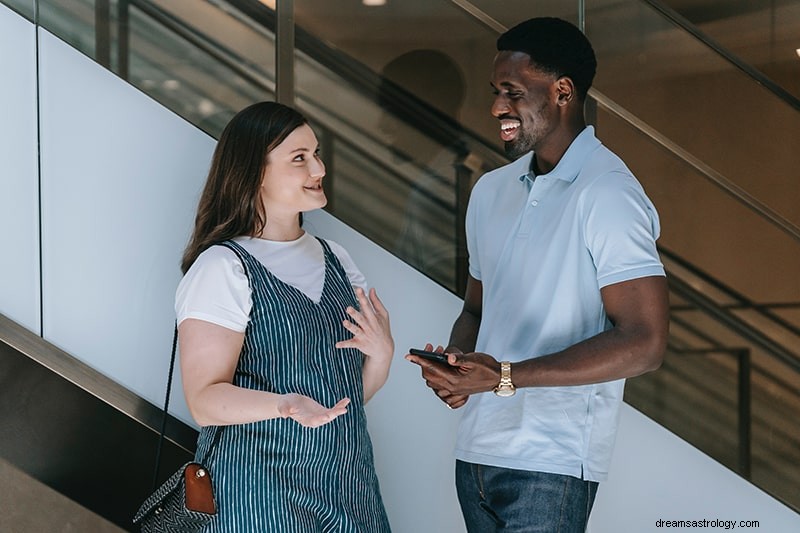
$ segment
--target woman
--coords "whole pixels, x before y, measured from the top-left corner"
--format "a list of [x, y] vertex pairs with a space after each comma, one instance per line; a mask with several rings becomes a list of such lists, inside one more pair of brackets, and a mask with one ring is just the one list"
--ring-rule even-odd
[[194, 231], [183, 257], [183, 276], [176, 297], [184, 394], [193, 418], [203, 427], [198, 440], [197, 459], [205, 462], [211, 473], [219, 512], [208, 531], [311, 532], [379, 532], [390, 531], [375, 473], [363, 406], [386, 381], [394, 349], [388, 314], [372, 288], [366, 295], [364, 279], [342, 246], [309, 235], [301, 228], [302, 212], [323, 207], [327, 201], [321, 183], [325, 172], [315, 136], [304, 117], [292, 108], [266, 101], [246, 108], [236, 115], [221, 134], [199, 204]]

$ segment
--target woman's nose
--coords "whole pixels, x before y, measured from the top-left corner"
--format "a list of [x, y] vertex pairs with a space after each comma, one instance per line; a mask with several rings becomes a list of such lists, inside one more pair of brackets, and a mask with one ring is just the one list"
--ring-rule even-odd
[[310, 166], [311, 176], [315, 178], [320, 178], [325, 176], [325, 166], [322, 160], [319, 156], [316, 156]]

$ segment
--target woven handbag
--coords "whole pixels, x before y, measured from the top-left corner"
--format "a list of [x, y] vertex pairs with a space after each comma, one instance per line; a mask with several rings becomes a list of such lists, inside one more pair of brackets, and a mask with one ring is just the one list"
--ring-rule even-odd
[[209, 523], [216, 513], [216, 509], [210, 477], [207, 470], [200, 463], [190, 462], [183, 466], [156, 490], [142, 505], [133, 520], [134, 523], [140, 523], [142, 533], [185, 533], [201, 531], [204, 526]]
[[[200, 463], [189, 462], [184, 465], [151, 494], [140, 507], [133, 519], [133, 524], [140, 524], [142, 533], [192, 533], [201, 531], [216, 515], [216, 507], [209, 470]], [[157, 482], [160, 459], [165, 433], [177, 342], [177, 328], [176, 326], [173, 340], [172, 351], [162, 425], [156, 457], [156, 464], [154, 476], [154, 488]], [[222, 429], [218, 427], [211, 445], [205, 455], [203, 462], [207, 459], [219, 438]]]

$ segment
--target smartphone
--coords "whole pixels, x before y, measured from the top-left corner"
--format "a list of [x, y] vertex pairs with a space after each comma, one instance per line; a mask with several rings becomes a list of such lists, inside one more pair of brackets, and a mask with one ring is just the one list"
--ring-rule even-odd
[[409, 351], [410, 354], [415, 355], [428, 360], [440, 363], [448, 364], [448, 358], [446, 354], [442, 353], [410, 348]]

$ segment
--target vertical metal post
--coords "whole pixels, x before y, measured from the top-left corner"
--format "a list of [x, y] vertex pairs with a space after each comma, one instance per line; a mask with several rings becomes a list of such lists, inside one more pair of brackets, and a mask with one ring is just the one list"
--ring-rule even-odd
[[[586, 123], [590, 125], [597, 126], [597, 103], [595, 99], [587, 95], [584, 107], [584, 115]], [[578, 0], [577, 7], [578, 28], [586, 35], [586, 11], [585, 0]]]
[[277, 102], [290, 106], [294, 106], [294, 0], [277, 0], [276, 7], [276, 24], [275, 43], [276, 85], [275, 96]]
[[130, 21], [130, 0], [119, 0], [118, 5], [118, 12], [117, 16], [118, 24], [118, 50], [117, 48], [118, 75], [125, 80], [129, 80], [129, 73], [130, 29], [129, 25]]
[[110, 68], [111, 58], [111, 43], [110, 20], [110, 0], [95, 0], [95, 60], [104, 67]]
[[742, 476], [749, 480], [751, 477], [751, 358], [749, 349], [743, 349], [738, 351], [738, 421], [739, 443], [739, 469]]
[[456, 206], [455, 217], [455, 288], [456, 294], [462, 297], [465, 295], [468, 272], [468, 257], [465, 228], [466, 214], [470, 194], [474, 181], [474, 177], [481, 169], [481, 162], [477, 157], [468, 152], [465, 154], [459, 155], [454, 164], [456, 178], [455, 195]]

